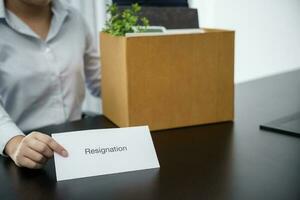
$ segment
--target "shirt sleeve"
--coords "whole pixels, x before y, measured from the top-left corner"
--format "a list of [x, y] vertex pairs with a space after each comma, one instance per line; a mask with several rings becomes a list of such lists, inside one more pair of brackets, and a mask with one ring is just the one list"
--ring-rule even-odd
[[0, 153], [2, 156], [6, 156], [4, 153], [4, 149], [9, 140], [16, 136], [20, 135], [24, 135], [24, 134], [16, 125], [9, 116], [2, 106], [0, 101]]
[[85, 21], [84, 20], [84, 24], [86, 32], [86, 46], [84, 56], [84, 70], [86, 79], [86, 83], [88, 88], [93, 96], [100, 97], [101, 93], [100, 87], [101, 83], [100, 62], [100, 58], [97, 46], [97, 42], [93, 36], [90, 29]]

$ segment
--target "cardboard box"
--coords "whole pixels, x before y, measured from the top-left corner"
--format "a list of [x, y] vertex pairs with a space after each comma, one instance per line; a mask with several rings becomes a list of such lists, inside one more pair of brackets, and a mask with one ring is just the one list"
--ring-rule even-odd
[[141, 125], [149, 125], [151, 130], [157, 130], [228, 121], [232, 121], [234, 117], [234, 31], [206, 29], [204, 33], [171, 35], [126, 37], [116, 37], [104, 33], [100, 33], [101, 49], [103, 114], [118, 126], [123, 127]]

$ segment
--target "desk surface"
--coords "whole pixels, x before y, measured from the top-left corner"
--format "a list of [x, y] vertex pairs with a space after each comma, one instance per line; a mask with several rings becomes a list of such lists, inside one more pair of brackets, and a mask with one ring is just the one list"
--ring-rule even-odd
[[[259, 130], [259, 124], [265, 122], [300, 111], [300, 71], [294, 72], [241, 84], [236, 85], [236, 119], [234, 123], [224, 123], [176, 129], [156, 132], [152, 133], [153, 138], [161, 166], [160, 170], [149, 170], [66, 181], [57, 183], [55, 179], [54, 160], [50, 160], [43, 170], [31, 170], [18, 168], [8, 159], [0, 158], [0, 199], [83, 199], [144, 200], [164, 199], [181, 200], [197, 199], [264, 200], [268, 199], [275, 200], [300, 200], [300, 138]], [[115, 126], [102, 116], [101, 116], [62, 125], [47, 127], [41, 130], [48, 133], [93, 128], [103, 128]]]

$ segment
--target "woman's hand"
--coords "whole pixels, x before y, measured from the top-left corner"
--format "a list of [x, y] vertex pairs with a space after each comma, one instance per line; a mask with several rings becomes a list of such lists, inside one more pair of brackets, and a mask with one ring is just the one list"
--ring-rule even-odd
[[33, 132], [26, 136], [17, 136], [11, 139], [7, 144], [5, 148], [5, 153], [10, 156], [17, 166], [21, 167], [25, 167], [33, 169], [37, 169], [42, 168], [44, 164], [48, 161], [48, 159], [52, 158], [54, 153], [55, 152], [59, 154], [64, 157], [67, 157], [68, 155], [67, 151], [59, 144], [55, 140], [49, 136], [38, 132]]

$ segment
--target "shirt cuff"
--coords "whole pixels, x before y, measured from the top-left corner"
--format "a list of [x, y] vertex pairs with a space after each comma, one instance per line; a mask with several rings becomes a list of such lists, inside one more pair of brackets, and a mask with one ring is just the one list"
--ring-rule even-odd
[[5, 147], [6, 145], [13, 137], [21, 135], [25, 135], [24, 134], [13, 122], [10, 122], [0, 125], [0, 155], [7, 157], [7, 156], [4, 152]]

